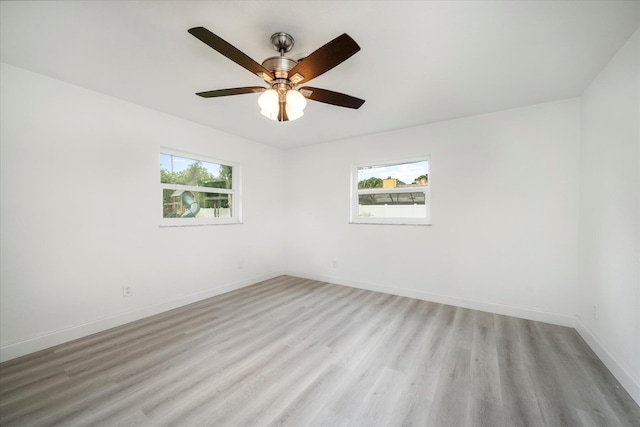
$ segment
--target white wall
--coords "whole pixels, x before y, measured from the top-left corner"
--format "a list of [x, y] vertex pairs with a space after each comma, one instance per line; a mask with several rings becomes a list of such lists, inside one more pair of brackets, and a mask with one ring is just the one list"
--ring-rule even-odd
[[[578, 218], [579, 98], [366, 136], [293, 150], [286, 152], [287, 184], [288, 239], [286, 248], [287, 271], [292, 274], [392, 293], [573, 326], [577, 273]], [[416, 157], [425, 154], [431, 155], [430, 174], [432, 226], [349, 225], [350, 166], [354, 164]]]
[[580, 182], [580, 230], [579, 287], [577, 295], [578, 329], [636, 400], [640, 403], [640, 58], [640, 30], [634, 34], [585, 91], [582, 97], [581, 121]]
[[[1, 215], [0, 360], [4, 360], [276, 275], [282, 273], [282, 215], [283, 153], [277, 150], [4, 64], [1, 69]], [[243, 164], [244, 224], [227, 226], [159, 228], [159, 146], [168, 147]], [[133, 284], [134, 297], [122, 298], [123, 284]]]

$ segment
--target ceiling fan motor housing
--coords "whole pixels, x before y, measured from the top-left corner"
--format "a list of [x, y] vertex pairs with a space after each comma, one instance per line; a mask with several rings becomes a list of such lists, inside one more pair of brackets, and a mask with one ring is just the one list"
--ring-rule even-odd
[[298, 63], [294, 60], [283, 56], [277, 56], [273, 57], [269, 57], [261, 65], [273, 73], [277, 79], [283, 78], [284, 79], [288, 78], [288, 72]]

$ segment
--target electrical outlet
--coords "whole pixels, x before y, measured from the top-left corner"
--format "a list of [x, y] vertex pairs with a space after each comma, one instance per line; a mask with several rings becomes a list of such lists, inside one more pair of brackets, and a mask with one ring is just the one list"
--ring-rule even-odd
[[123, 285], [122, 289], [123, 293], [123, 297], [131, 297], [133, 294], [133, 289], [132, 285]]

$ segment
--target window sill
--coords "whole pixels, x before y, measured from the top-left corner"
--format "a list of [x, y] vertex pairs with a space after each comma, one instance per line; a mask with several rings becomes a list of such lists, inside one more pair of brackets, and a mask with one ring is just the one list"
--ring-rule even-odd
[[232, 221], [208, 221], [206, 220], [190, 221], [183, 219], [176, 221], [164, 221], [160, 222], [159, 227], [162, 228], [187, 227], [213, 226], [226, 225], [236, 225], [243, 224], [243, 222], [234, 220]]
[[396, 226], [394, 225], [409, 226], [432, 226], [432, 223], [418, 222], [373, 222], [365, 221], [367, 222], [361, 221], [350, 221], [349, 224], [358, 225], [391, 225]]

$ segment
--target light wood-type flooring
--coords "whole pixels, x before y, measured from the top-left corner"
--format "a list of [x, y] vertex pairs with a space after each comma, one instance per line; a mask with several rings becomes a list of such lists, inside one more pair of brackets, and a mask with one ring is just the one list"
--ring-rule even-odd
[[6, 426], [59, 425], [239, 426], [517, 426], [640, 425], [640, 409], [573, 329], [293, 277], [283, 276], [0, 364], [0, 424]]

